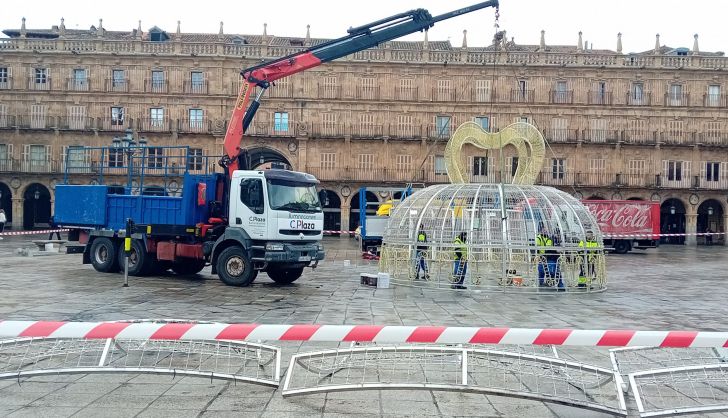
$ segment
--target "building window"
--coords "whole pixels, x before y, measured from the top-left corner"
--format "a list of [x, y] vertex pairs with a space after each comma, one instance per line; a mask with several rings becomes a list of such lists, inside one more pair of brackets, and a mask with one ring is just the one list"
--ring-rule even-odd
[[9, 68], [7, 67], [0, 67], [0, 89], [5, 89], [9, 88]]
[[528, 123], [529, 123], [529, 121], [528, 117], [524, 116], [522, 116], [517, 119], [517, 122]]
[[402, 172], [404, 172], [411, 169], [412, 165], [412, 156], [410, 155], [397, 155], [396, 161], [396, 165], [397, 171]]
[[568, 139], [568, 120], [564, 118], [554, 118], [551, 122], [551, 139], [555, 141], [564, 142]]
[[410, 137], [414, 136], [413, 121], [411, 115], [398, 115], [397, 126], [398, 131], [398, 135], [402, 137]]
[[108, 155], [108, 164], [110, 168], [120, 168], [124, 167], [124, 150], [114, 147], [110, 147]]
[[475, 121], [485, 132], [489, 132], [490, 130], [489, 117], [485, 116], [481, 116], [479, 117], [475, 117]]
[[512, 157], [511, 160], [511, 176], [515, 176], [518, 166], [519, 157]]
[[473, 169], [472, 174], [475, 176], [488, 176], [488, 157], [483, 157], [477, 156], [473, 158]]
[[34, 81], [35, 79], [35, 84], [46, 84], [48, 81], [48, 70], [44, 68], [36, 68], [35, 70], [35, 74]]
[[628, 171], [630, 175], [638, 175], [645, 174], [646, 172], [646, 167], [645, 160], [629, 160], [628, 165]]
[[151, 82], [152, 92], [162, 92], [164, 89], [166, 84], [165, 81], [165, 76], [164, 71], [154, 70], [156, 71], [152, 71], [152, 80]]
[[164, 108], [150, 108], [150, 127], [159, 128], [164, 127]]
[[191, 93], [204, 93], [204, 72], [195, 71], [191, 73]]
[[569, 96], [567, 88], [568, 88], [566, 81], [557, 81], [555, 87], [554, 95], [553, 100], [554, 103], [569, 103]]
[[521, 100], [525, 100], [526, 96], [527, 83], [526, 80], [520, 80], [518, 81], [519, 89], [519, 95], [521, 99]]
[[335, 169], [336, 167], [336, 154], [334, 153], [322, 153], [321, 155], [320, 153], [321, 163], [321, 168], [324, 169]]
[[450, 116], [436, 116], [435, 122], [436, 134], [436, 138], [447, 138], [450, 136], [451, 118]]
[[246, 178], [241, 181], [240, 186], [240, 201], [247, 206], [253, 213], [260, 214], [264, 214], [264, 202], [263, 187], [261, 179]]
[[721, 162], [706, 162], [706, 173], [705, 180], [708, 181], [715, 182], [719, 181], [720, 172], [720, 168]]
[[49, 164], [50, 154], [49, 149], [50, 147], [46, 145], [32, 145], [25, 145], [23, 159], [25, 171], [38, 172], [42, 172], [50, 170]]
[[322, 116], [322, 134], [329, 136], [335, 135], [337, 130], [336, 124], [337, 120], [337, 115], [334, 113], [323, 113]]
[[491, 97], [491, 80], [476, 80], [475, 87], [475, 102], [486, 102], [490, 101]]
[[12, 145], [6, 144], [0, 144], [0, 170], [5, 171], [9, 171], [12, 167], [11, 163], [12, 157]]
[[450, 101], [454, 100], [454, 96], [453, 91], [451, 87], [451, 80], [442, 79], [437, 80], [436, 95], [435, 100], [440, 101]]
[[188, 170], [195, 171], [199, 171], [203, 170], [203, 150], [200, 148], [190, 148], [188, 152]]
[[681, 102], [683, 102], [683, 86], [680, 84], [671, 84], [669, 91], [670, 91], [669, 96], [670, 104], [673, 106], [680, 106], [685, 105]]
[[322, 85], [320, 94], [322, 98], [337, 98], [339, 89], [338, 88], [337, 76], [325, 76]]
[[189, 109], [189, 113], [190, 129], [203, 129], [203, 109]]
[[713, 107], [720, 106], [721, 93], [721, 89], [720, 85], [708, 85], [708, 91], [706, 99], [706, 105]]
[[69, 114], [69, 119], [68, 128], [74, 130], [81, 130], [85, 129], [86, 117], [86, 106], [71, 106], [68, 108]]
[[564, 179], [565, 173], [565, 165], [566, 159], [560, 159], [554, 158], [556, 159], [552, 159], [552, 179], [556, 180], [557, 179]]
[[604, 172], [606, 167], [606, 161], [607, 160], [599, 158], [601, 159], [590, 159], [589, 162], [589, 171], [592, 172]]
[[667, 163], [667, 176], [669, 181], [682, 181], [682, 161], [675, 161], [669, 160]]
[[605, 142], [607, 134], [607, 119], [589, 119], [590, 129], [590, 136], [592, 142]]
[[417, 100], [416, 94], [417, 90], [414, 86], [414, 80], [409, 78], [405, 79], [400, 79], [399, 81], [398, 100]]
[[31, 129], [46, 129], [46, 109], [47, 109], [45, 105], [31, 105]]
[[124, 125], [124, 108], [122, 107], [111, 107], [111, 125], [112, 127], [117, 126], [115, 127], [120, 127]]
[[373, 170], [374, 166], [374, 158], [373, 154], [359, 154], [358, 159], [358, 169], [361, 170]]
[[289, 129], [289, 116], [287, 112], [274, 112], [274, 131], [279, 134], [283, 133], [288, 133]]
[[164, 168], [164, 149], [160, 147], [149, 147], [145, 150], [147, 151], [147, 159], [148, 163], [147, 167], [151, 169], [160, 169]]
[[359, 86], [360, 92], [359, 97], [363, 99], [378, 99], [378, 92], [376, 84], [376, 79], [373, 77], [363, 77], [360, 81], [360, 88]]
[[112, 88], [117, 89], [121, 89], [125, 88], [126, 85], [125, 72], [124, 70], [114, 69], [116, 70], [112, 70]]
[[88, 85], [87, 73], [86, 69], [74, 69], [73, 72], [72, 87], [76, 90], [86, 90]]
[[435, 156], [434, 163], [434, 171], [436, 175], [443, 175], [447, 174], [447, 171], [446, 164], [444, 156]]
[[631, 92], [632, 104], [636, 105], [640, 105], [644, 104], [645, 99], [644, 92], [644, 87], [643, 83], [633, 83], [631, 87]]
[[0, 128], [8, 127], [7, 109], [7, 105], [1, 104], [0, 105]]

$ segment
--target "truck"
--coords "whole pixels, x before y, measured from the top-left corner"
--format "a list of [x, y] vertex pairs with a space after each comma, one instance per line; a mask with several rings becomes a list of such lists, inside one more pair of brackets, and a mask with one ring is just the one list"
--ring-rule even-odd
[[582, 202], [590, 211], [596, 219], [603, 236], [605, 248], [620, 254], [626, 253], [633, 249], [640, 249], [655, 248], [659, 245], [660, 229], [660, 203], [635, 200], [583, 200]]
[[[348, 35], [244, 69], [241, 74], [243, 81], [225, 134], [222, 157], [217, 161], [223, 172], [200, 172], [199, 156], [189, 154], [189, 149], [179, 152], [181, 160], [174, 166], [158, 148], [135, 142], [134, 132], [127, 132], [123, 146], [115, 140], [115, 146], [97, 149], [74, 147], [65, 154], [66, 184], [56, 186], [54, 218], [57, 225], [73, 230], [83, 244], [83, 262], [102, 272], [117, 271], [128, 253], [129, 274], [142, 275], [170, 268], [181, 274], [198, 272], [208, 264], [226, 285], [249, 286], [261, 271], [278, 283], [291, 283], [300, 277], [305, 267], [314, 267], [326, 256], [322, 243], [323, 215], [321, 202], [316, 192], [317, 180], [309, 174], [283, 170], [254, 170], [242, 139], [260, 106], [263, 95], [277, 80], [409, 34], [429, 29], [437, 22], [488, 7], [498, 7], [498, 0], [491, 0], [436, 16], [423, 9], [412, 10], [349, 29]], [[144, 193], [144, 179], [155, 174], [167, 184], [183, 182], [179, 196], [158, 195], [168, 193]], [[93, 186], [68, 184], [76, 173], [97, 173]], [[118, 177], [122, 169], [127, 169], [127, 185], [122, 187], [104, 184], [105, 179]], [[131, 249], [125, 249], [121, 244], [125, 237], [131, 237]]]

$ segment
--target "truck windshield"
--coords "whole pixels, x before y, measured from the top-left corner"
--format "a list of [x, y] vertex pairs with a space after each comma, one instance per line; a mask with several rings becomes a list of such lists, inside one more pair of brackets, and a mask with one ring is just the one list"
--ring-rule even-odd
[[320, 212], [322, 209], [315, 186], [310, 184], [297, 183], [277, 180], [267, 180], [268, 195], [271, 209], [276, 210], [287, 210], [296, 212]]

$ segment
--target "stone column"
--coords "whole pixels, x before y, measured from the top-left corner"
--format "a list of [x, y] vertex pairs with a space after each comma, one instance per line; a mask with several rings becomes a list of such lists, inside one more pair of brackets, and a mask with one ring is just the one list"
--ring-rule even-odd
[[715, 232], [723, 232], [724, 234], [725, 235], [719, 236], [715, 236], [713, 237], [713, 241], [715, 244], [718, 240], [722, 239], [723, 240], [723, 244], [724, 246], [728, 246], [728, 235], [726, 235], [727, 232], [728, 234], [728, 214], [727, 212], [724, 216], [722, 226], [722, 230], [714, 231]]
[[348, 203], [343, 203], [343, 201], [340, 207], [341, 211], [341, 230], [345, 231], [349, 230], [350, 214], [350, 204]]
[[697, 246], [697, 239], [695, 234], [697, 231], [697, 214], [686, 214], [686, 234], [688, 234], [685, 241], [686, 245]]
[[23, 226], [23, 206], [24, 198], [20, 197], [12, 197], [13, 213], [13, 220], [11, 225], [14, 230], [21, 230]]

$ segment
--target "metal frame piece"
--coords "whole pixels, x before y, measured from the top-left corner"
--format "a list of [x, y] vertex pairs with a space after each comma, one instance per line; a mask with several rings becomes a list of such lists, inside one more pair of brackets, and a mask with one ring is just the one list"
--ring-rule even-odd
[[628, 379], [641, 417], [658, 417], [721, 412], [728, 411], [728, 364], [713, 364], [711, 365], [676, 367], [638, 372], [629, 374]]
[[238, 381], [274, 387], [278, 387], [280, 383], [281, 355], [280, 348], [256, 343], [223, 340], [205, 341], [167, 340], [101, 339], [48, 338], [19, 338], [0, 342], [0, 380], [53, 374], [124, 373], [166, 374]]
[[376, 346], [345, 348], [296, 354], [291, 359], [283, 384], [282, 393], [283, 397], [307, 394], [359, 390], [380, 390], [413, 389], [479, 393], [541, 401], [622, 416], [627, 414], [625, 401], [613, 371], [606, 369], [560, 359], [519, 353], [464, 347], [407, 345], [403, 346]]

